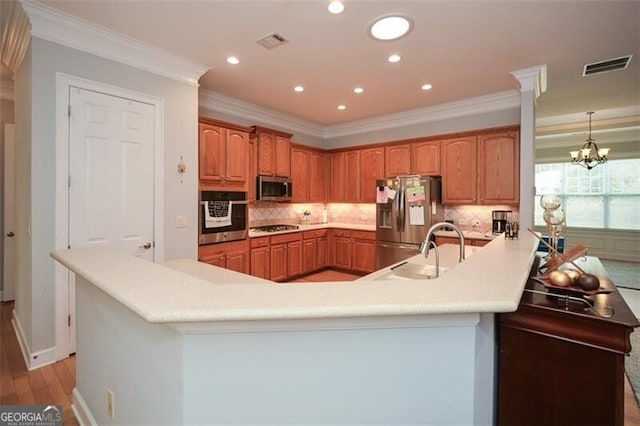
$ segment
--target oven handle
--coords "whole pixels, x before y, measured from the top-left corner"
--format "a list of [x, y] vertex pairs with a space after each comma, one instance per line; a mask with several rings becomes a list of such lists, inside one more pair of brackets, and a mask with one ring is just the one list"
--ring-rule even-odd
[[[246, 200], [242, 201], [232, 201], [234, 200], [230, 201], [229, 202], [235, 205], [242, 204], [249, 204], [249, 201]], [[200, 203], [203, 207], [208, 201], [200, 201]]]

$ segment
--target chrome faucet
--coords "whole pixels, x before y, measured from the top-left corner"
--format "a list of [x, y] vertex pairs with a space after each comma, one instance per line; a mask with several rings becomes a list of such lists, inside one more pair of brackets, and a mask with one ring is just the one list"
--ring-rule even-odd
[[439, 251], [437, 246], [433, 240], [429, 240], [425, 245], [426, 249], [424, 253], [426, 259], [428, 256], [429, 246], [432, 245], [434, 250], [436, 254], [436, 259], [435, 266], [436, 270], [435, 274], [435, 278], [439, 278]]
[[[429, 247], [432, 237], [435, 231], [446, 228], [451, 228], [457, 233], [460, 240], [460, 249], [459, 262], [462, 262], [465, 258], [465, 248], [464, 237], [462, 231], [455, 225], [451, 223], [447, 222], [438, 222], [429, 229], [425, 238], [421, 252], [425, 254], [425, 257], [428, 257]], [[435, 246], [435, 242], [433, 245]]]

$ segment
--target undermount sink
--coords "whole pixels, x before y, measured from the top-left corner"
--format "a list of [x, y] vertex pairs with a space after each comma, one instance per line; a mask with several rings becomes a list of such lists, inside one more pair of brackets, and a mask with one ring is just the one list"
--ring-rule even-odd
[[[376, 279], [374, 280], [406, 279], [404, 280], [419, 280], [436, 279], [436, 267], [433, 265], [423, 265], [407, 262], [396, 267], [392, 270]], [[439, 267], [439, 276], [441, 276], [450, 268]]]

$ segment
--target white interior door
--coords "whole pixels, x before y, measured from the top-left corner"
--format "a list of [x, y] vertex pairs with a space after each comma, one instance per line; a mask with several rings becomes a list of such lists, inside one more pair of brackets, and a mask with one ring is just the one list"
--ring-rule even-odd
[[14, 300], [15, 296], [15, 265], [16, 261], [15, 246], [15, 183], [15, 124], [5, 124], [4, 133], [4, 222], [3, 253], [3, 285], [2, 300], [7, 301]]
[[[107, 246], [150, 261], [154, 259], [154, 106], [148, 104], [71, 86], [70, 93], [69, 144], [69, 243], [72, 248], [83, 246]], [[75, 281], [71, 276], [69, 288], [70, 331], [69, 336], [70, 353], [75, 352]]]

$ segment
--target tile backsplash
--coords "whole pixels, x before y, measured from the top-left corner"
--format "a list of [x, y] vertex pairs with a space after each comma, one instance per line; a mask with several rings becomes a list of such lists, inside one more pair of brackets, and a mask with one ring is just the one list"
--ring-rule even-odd
[[[276, 224], [300, 224], [305, 211], [311, 213], [308, 217], [310, 224], [322, 223], [323, 209], [327, 208], [328, 222], [375, 225], [375, 217], [376, 213], [375, 204], [345, 203], [292, 203], [260, 202], [249, 208], [249, 227]], [[451, 220], [463, 230], [474, 230], [482, 232], [490, 232], [492, 228], [492, 221], [491, 214], [492, 210], [513, 210], [509, 217], [509, 221], [519, 221], [519, 212], [517, 208], [509, 206], [490, 206], [465, 205], [461, 206], [445, 206], [445, 219]]]

